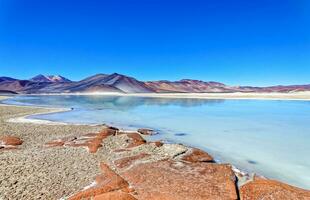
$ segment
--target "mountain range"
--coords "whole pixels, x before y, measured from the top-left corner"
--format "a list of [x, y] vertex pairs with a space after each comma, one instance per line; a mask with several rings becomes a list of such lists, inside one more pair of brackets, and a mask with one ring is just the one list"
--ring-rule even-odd
[[9, 77], [0, 77], [0, 93], [10, 93], [33, 94], [40, 94], [47, 93], [51, 94], [56, 93], [80, 93], [103, 92], [130, 93], [222, 93], [245, 92], [282, 92], [284, 93], [302, 91], [310, 91], [310, 84], [306, 85], [273, 86], [267, 87], [237, 86], [231, 86], [218, 82], [211, 81], [207, 82], [199, 80], [185, 79], [177, 81], [149, 81], [143, 82], [131, 77], [116, 73], [111, 74], [97, 74], [79, 81], [72, 81], [60, 75], [39, 75], [27, 80], [21, 80]]

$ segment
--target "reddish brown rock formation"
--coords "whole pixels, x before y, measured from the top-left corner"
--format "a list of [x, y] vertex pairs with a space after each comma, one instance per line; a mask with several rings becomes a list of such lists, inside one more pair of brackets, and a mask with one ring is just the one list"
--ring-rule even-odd
[[127, 148], [130, 148], [138, 146], [146, 143], [146, 141], [140, 134], [136, 133], [126, 133], [126, 135], [130, 138], [129, 145], [128, 144]]
[[154, 131], [155, 130], [144, 128], [140, 128], [142, 129], [138, 129], [137, 132], [141, 133], [139, 134], [148, 135], [153, 135], [157, 133]]
[[259, 200], [263, 199], [282, 200], [286, 199], [295, 200], [309, 200], [310, 198], [310, 191], [305, 190], [288, 185], [277, 181], [271, 180], [257, 179], [248, 183], [247, 183], [240, 188], [240, 196], [241, 200]]
[[199, 149], [195, 148], [192, 149], [187, 152], [189, 153], [184, 154], [181, 159], [181, 160], [189, 162], [214, 162], [214, 160], [212, 156], [211, 156], [207, 153]]
[[0, 138], [0, 149], [2, 150], [6, 150], [17, 149], [17, 146], [22, 144], [23, 142], [20, 138], [12, 136], [3, 136], [1, 137]]
[[50, 141], [45, 144], [47, 147], [51, 147], [62, 146], [66, 143], [65, 142], [61, 140], [52, 140], [54, 141]]
[[20, 138], [12, 136], [4, 136], [0, 137], [0, 144], [5, 145], [12, 145], [14, 146], [21, 145], [23, 142]]
[[171, 160], [164, 161], [161, 161], [136, 165], [121, 174], [138, 193], [134, 196], [138, 199], [159, 200], [159, 199], [168, 200], [204, 199], [202, 200], [211, 199], [238, 199], [235, 184], [235, 176], [229, 165], [225, 165], [209, 163], [204, 163], [200, 162], [196, 163], [184, 163]]
[[130, 191], [129, 184], [124, 179], [109, 168], [106, 164], [102, 163], [101, 163], [100, 167], [101, 167], [102, 174], [96, 177], [96, 181], [95, 179], [96, 184], [88, 189], [84, 190], [69, 198], [70, 200], [89, 199], [93, 197], [95, 199], [113, 199], [117, 200], [119, 199], [115, 197], [119, 197], [121, 199], [127, 200], [135, 199], [134, 197], [129, 194], [128, 194], [131, 190]]
[[137, 199], [133, 197], [133, 196], [129, 194], [118, 190], [119, 191], [114, 191], [102, 194], [94, 197], [93, 200], [135, 200]]
[[129, 166], [137, 160], [150, 156], [150, 155], [145, 153], [141, 153], [141, 154], [133, 156], [122, 158], [115, 161], [114, 160], [114, 164], [119, 168], [129, 167], [127, 166]]
[[102, 147], [101, 142], [102, 144], [103, 139], [107, 138], [108, 136], [115, 135], [117, 130], [114, 128], [109, 127], [104, 129], [98, 133], [89, 133], [84, 135], [80, 137], [68, 137], [56, 140], [51, 141], [45, 144], [45, 146], [49, 147], [62, 146], [83, 147], [87, 147], [89, 152], [92, 153], [96, 153], [98, 149], [98, 148]]
[[[202, 150], [195, 148], [189, 148], [182, 145], [170, 144], [163, 145], [161, 142], [146, 142], [140, 134], [123, 132], [116, 134], [116, 130], [112, 129], [105, 129], [99, 133], [90, 133], [78, 138], [58, 140], [48, 144], [53, 145], [61, 145], [63, 141], [65, 146], [87, 146], [91, 152], [96, 152], [101, 145], [103, 139], [110, 136], [119, 135], [125, 135], [128, 137], [121, 137], [123, 142], [119, 148], [114, 151], [115, 155], [111, 155], [112, 160], [108, 160], [109, 165], [117, 172], [112, 171], [107, 164], [101, 163], [101, 174], [97, 176], [93, 185], [69, 198], [70, 200], [85, 199], [105, 200], [109, 199], [118, 200], [133, 200], [137, 199], [160, 200], [188, 200], [186, 199], [205, 200], [228, 200], [239, 199], [244, 200], [273, 199], [277, 200], [292, 199], [310, 199], [309, 191], [304, 190], [278, 182], [255, 177], [253, 181], [247, 183], [238, 190], [236, 183], [236, 176], [230, 165], [214, 163], [214, 158]], [[130, 147], [136, 147], [143, 144], [147, 145], [136, 149]], [[139, 154], [131, 156], [135, 151]], [[114, 145], [112, 149], [116, 149]]]

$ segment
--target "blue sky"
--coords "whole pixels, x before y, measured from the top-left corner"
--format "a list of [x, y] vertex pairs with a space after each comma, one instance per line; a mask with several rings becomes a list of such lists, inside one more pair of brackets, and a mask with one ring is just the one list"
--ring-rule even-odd
[[178, 0], [67, 0], [0, 0], [0, 76], [9, 76], [26, 79], [40, 73], [47, 74], [60, 74], [69, 78], [76, 80], [98, 73], [111, 73], [116, 72], [133, 76], [141, 80], [175, 80], [187, 78], [218, 81], [234, 85], [256, 85], [299, 84], [310, 83], [310, 0], [190, 0], [186, 1]]

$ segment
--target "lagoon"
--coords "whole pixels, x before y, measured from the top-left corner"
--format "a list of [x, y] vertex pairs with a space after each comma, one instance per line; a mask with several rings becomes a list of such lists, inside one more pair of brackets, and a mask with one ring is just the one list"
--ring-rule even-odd
[[254, 172], [270, 178], [278, 180], [310, 190], [310, 101], [266, 100], [229, 100], [219, 99], [215, 100], [201, 99], [191, 99], [140, 97], [92, 95], [88, 96], [68, 95], [27, 95], [6, 99], [3, 103], [22, 105], [30, 105], [63, 108], [72, 108], [72, 111], [31, 116], [32, 118], [71, 123], [94, 124], [107, 124], [133, 130], [142, 127], [156, 129], [160, 134], [150, 137], [151, 141], [160, 139], [170, 142], [175, 142], [197, 147], [206, 150], [220, 162], [226, 162], [250, 173]]

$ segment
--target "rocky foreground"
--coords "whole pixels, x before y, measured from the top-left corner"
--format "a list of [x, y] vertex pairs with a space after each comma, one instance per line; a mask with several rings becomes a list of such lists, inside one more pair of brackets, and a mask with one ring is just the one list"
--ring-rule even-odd
[[20, 116], [26, 113], [38, 112], [39, 109], [0, 106], [0, 167], [0, 199], [69, 199], [74, 200], [81, 199], [110, 200], [159, 199], [168, 200], [201, 199], [310, 199], [310, 191], [297, 188], [280, 182], [259, 177], [250, 177], [232, 169], [232, 165], [215, 163], [211, 155], [204, 151], [179, 144], [165, 144], [160, 141], [154, 142], [146, 141], [148, 134], [152, 134], [151, 130], [142, 130], [131, 132], [120, 130], [114, 127], [98, 126], [47, 125], [12, 123], [5, 122], [8, 118]]

